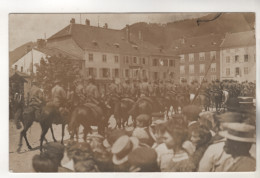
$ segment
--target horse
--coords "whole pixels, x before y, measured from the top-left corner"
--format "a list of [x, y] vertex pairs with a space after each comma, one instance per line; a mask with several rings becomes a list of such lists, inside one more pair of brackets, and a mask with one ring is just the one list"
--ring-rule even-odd
[[32, 126], [33, 122], [37, 122], [40, 124], [42, 132], [41, 131], [40, 142], [40, 151], [42, 151], [43, 140], [47, 141], [45, 137], [45, 136], [50, 128], [51, 129], [52, 137], [55, 142], [57, 141], [54, 136], [53, 127], [52, 129], [52, 124], [61, 124], [62, 126], [62, 138], [61, 143], [63, 144], [65, 125], [68, 124], [69, 120], [69, 112], [67, 109], [63, 108], [61, 113], [57, 107], [55, 106], [50, 102], [45, 105], [43, 102], [42, 105], [38, 110], [32, 107], [33, 106], [28, 106], [22, 114], [22, 118], [21, 120], [24, 127], [24, 128], [20, 133], [20, 139], [17, 151], [20, 152], [20, 151], [22, 144], [22, 139], [24, 138], [26, 142], [28, 149], [32, 149], [27, 138], [26, 133], [31, 126]]
[[136, 117], [141, 114], [146, 114], [151, 116], [153, 114], [151, 113], [160, 112], [164, 112], [165, 110], [165, 100], [164, 98], [150, 97], [142, 96], [144, 97], [139, 98], [139, 100], [135, 102], [135, 103], [129, 112], [128, 112], [132, 117], [134, 125], [135, 128], [136, 126]]
[[83, 132], [84, 134], [83, 138], [86, 142], [87, 134], [92, 132], [91, 126], [97, 126], [98, 128], [98, 133], [102, 135], [106, 134], [105, 133], [105, 128], [107, 127], [108, 119], [108, 118], [110, 114], [109, 108], [105, 102], [99, 102], [99, 105], [95, 104], [88, 102], [84, 104], [76, 107], [72, 112], [70, 121], [68, 125], [68, 129], [71, 134], [70, 140], [71, 138], [71, 141], [74, 137], [75, 132], [77, 132], [81, 124], [84, 128]]
[[185, 93], [176, 93], [176, 98], [177, 108], [179, 108], [180, 106], [181, 109], [185, 106], [189, 104], [189, 99], [190, 101], [189, 95]]
[[18, 93], [15, 93], [13, 98], [12, 107], [12, 109], [11, 107], [13, 113], [14, 113], [13, 117], [16, 125], [16, 128], [19, 129], [21, 128], [20, 120], [22, 119], [22, 115], [24, 107], [24, 105], [22, 101], [22, 94]]
[[222, 102], [222, 98], [223, 92], [221, 91], [213, 91], [212, 93], [213, 99], [216, 109], [216, 111], [220, 111], [219, 110], [221, 107]]
[[119, 128], [123, 127], [124, 128], [127, 123], [128, 126], [128, 120], [129, 116], [130, 116], [128, 112], [132, 107], [135, 102], [134, 100], [128, 97], [120, 98], [116, 98], [112, 96], [110, 96], [107, 98], [107, 102], [110, 107], [111, 107], [112, 113], [113, 114], [116, 121], [116, 126]]
[[197, 104], [204, 108], [205, 111], [209, 111], [210, 104], [210, 100], [209, 96], [208, 96], [205, 94], [199, 94], [195, 100], [195, 104]]

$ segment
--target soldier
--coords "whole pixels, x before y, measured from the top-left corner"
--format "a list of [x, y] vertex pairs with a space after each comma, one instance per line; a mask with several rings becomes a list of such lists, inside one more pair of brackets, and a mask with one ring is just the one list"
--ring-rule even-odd
[[165, 92], [165, 86], [163, 80], [160, 80], [159, 85], [159, 94], [161, 97], [164, 96]]
[[194, 81], [192, 81], [190, 87], [189, 94], [190, 92], [190, 100], [192, 101], [196, 94], [197, 90], [197, 86]]
[[119, 82], [118, 82], [114, 79], [113, 79], [111, 84], [109, 85], [108, 90], [108, 95], [115, 96], [119, 98], [121, 93], [121, 88], [120, 90]]
[[33, 108], [34, 109], [35, 117], [38, 118], [40, 114], [41, 110], [40, 111], [41, 107], [41, 106], [43, 102], [43, 91], [38, 87], [37, 86], [38, 84], [36, 80], [34, 79], [32, 82], [32, 86], [29, 92], [29, 106]]
[[86, 91], [86, 93], [87, 101], [95, 104], [99, 104], [100, 95], [97, 87], [94, 83], [96, 82], [94, 81], [93, 77], [89, 77], [88, 82], [88, 84], [85, 91]]
[[173, 91], [173, 84], [172, 84], [170, 79], [166, 81], [166, 92], [170, 92]]
[[61, 85], [61, 81], [60, 79], [56, 79], [54, 83], [56, 85], [52, 88], [51, 92], [52, 90], [52, 104], [57, 108], [59, 112], [62, 112], [63, 110], [64, 104], [66, 100], [66, 93], [62, 86]]
[[151, 79], [148, 83], [149, 96], [154, 96], [154, 87], [152, 81], [151, 83]]

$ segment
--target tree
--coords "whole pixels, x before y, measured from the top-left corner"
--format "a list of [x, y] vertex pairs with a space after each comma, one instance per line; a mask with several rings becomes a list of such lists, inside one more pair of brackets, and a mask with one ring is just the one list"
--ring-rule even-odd
[[67, 86], [72, 84], [79, 76], [80, 78], [80, 61], [71, 59], [65, 57], [59, 56], [60, 57], [53, 56], [51, 57], [46, 57], [45, 61], [42, 57], [40, 64], [41, 65], [36, 65], [36, 69], [37, 68], [35, 77], [40, 86], [42, 87], [44, 91], [47, 96], [50, 96], [51, 92], [51, 90], [53, 87], [56, 79], [60, 79], [64, 87], [67, 88]]

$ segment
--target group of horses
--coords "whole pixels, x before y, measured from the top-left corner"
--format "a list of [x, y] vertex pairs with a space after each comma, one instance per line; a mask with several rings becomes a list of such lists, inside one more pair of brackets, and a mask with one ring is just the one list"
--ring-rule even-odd
[[[68, 125], [68, 131], [72, 140], [76, 134], [77, 141], [80, 124], [83, 128], [84, 140], [86, 141], [87, 134], [92, 132], [91, 126], [97, 126], [99, 135], [105, 135], [105, 131], [108, 126], [109, 119], [113, 114], [118, 128], [126, 127], [127, 122], [130, 115], [132, 116], [134, 127], [136, 123], [135, 119], [138, 115], [143, 114], [151, 115], [156, 112], [163, 112], [167, 111], [172, 107], [175, 111], [191, 103], [188, 94], [177, 94], [172, 92], [168, 92], [164, 96], [156, 97], [146, 97], [146, 96], [137, 98], [123, 97], [116, 97], [111, 95], [103, 97], [97, 105], [89, 102], [78, 104], [78, 101], [72, 102], [64, 101], [63, 109], [61, 110], [54, 106], [51, 102], [42, 104], [41, 108], [38, 110], [33, 109], [29, 106], [24, 107], [17, 96], [15, 100], [17, 106], [14, 115], [16, 121], [22, 121], [23, 129], [20, 133], [20, 139], [17, 151], [20, 152], [22, 145], [23, 138], [25, 139], [28, 149], [32, 149], [26, 134], [29, 128], [32, 126], [33, 122], [37, 122], [40, 124], [42, 132], [40, 138], [40, 150], [42, 151], [43, 140], [47, 141], [45, 137], [49, 129], [51, 130], [53, 140], [56, 141], [53, 130], [52, 124], [61, 125], [62, 127], [62, 137], [61, 142], [62, 144], [66, 125]], [[211, 98], [205, 95], [198, 95], [194, 103], [199, 105], [207, 110], [210, 106]], [[214, 94], [213, 98], [216, 108], [220, 107], [221, 102], [227, 98], [223, 98], [218, 94]]]

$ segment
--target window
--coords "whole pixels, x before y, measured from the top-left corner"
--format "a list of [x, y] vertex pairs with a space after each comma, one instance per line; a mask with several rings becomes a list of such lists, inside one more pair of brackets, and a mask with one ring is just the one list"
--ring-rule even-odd
[[180, 55], [180, 63], [184, 63], [185, 61], [184, 55]]
[[239, 62], [239, 55], [235, 55], [235, 62]]
[[168, 59], [164, 59], [166, 60], [163, 60], [163, 64], [164, 66], [168, 66]]
[[230, 63], [230, 56], [226, 56], [226, 63]]
[[157, 80], [158, 78], [158, 72], [154, 72], [154, 79]]
[[180, 74], [185, 74], [185, 66], [181, 65], [183, 66], [180, 66]]
[[129, 69], [125, 69], [125, 77], [128, 78], [129, 76]]
[[189, 65], [189, 73], [192, 74], [194, 73], [194, 65]]
[[147, 63], [145, 62], [145, 58], [143, 58], [142, 61], [143, 64]]
[[114, 56], [115, 62], [116, 63], [120, 62], [119, 61], [118, 56]]
[[21, 66], [21, 72], [23, 72], [23, 66]]
[[215, 60], [216, 58], [216, 51], [212, 51], [211, 50], [210, 55], [211, 60]]
[[230, 68], [226, 68], [226, 76], [230, 76]]
[[16, 71], [18, 67], [19, 66], [15, 65], [15, 69]]
[[211, 72], [216, 72], [216, 63], [212, 63], [211, 66]]
[[235, 71], [236, 76], [240, 75], [240, 70], [238, 66], [237, 68], [236, 66]]
[[107, 56], [106, 55], [102, 55], [102, 60], [103, 62], [107, 62]]
[[245, 55], [244, 56], [244, 62], [248, 62], [248, 54], [247, 54]]
[[167, 72], [163, 72], [163, 78], [166, 79], [167, 77]]
[[193, 54], [189, 54], [189, 62], [194, 62], [194, 54], [192, 53]]
[[115, 77], [118, 78], [119, 76], [119, 69], [115, 69]]
[[125, 63], [128, 64], [129, 62], [129, 57], [127, 55], [125, 58]]
[[157, 59], [153, 59], [153, 66], [157, 66]]
[[104, 78], [109, 78], [110, 76], [110, 69], [108, 68], [103, 68], [101, 69], [102, 71], [102, 75], [100, 75]]
[[199, 59], [201, 60], [205, 60], [205, 53], [204, 52], [200, 52], [199, 55]]
[[175, 66], [175, 60], [169, 60], [169, 66]]
[[211, 81], [215, 81], [217, 79], [216, 76], [217, 75], [211, 75]]
[[244, 74], [248, 74], [249, 70], [248, 72], [248, 67], [244, 67]]
[[89, 55], [89, 62], [93, 62], [93, 54], [91, 52]]
[[133, 57], [133, 63], [137, 64], [137, 58], [135, 57]]
[[204, 73], [205, 71], [205, 64], [200, 64], [200, 73]]

